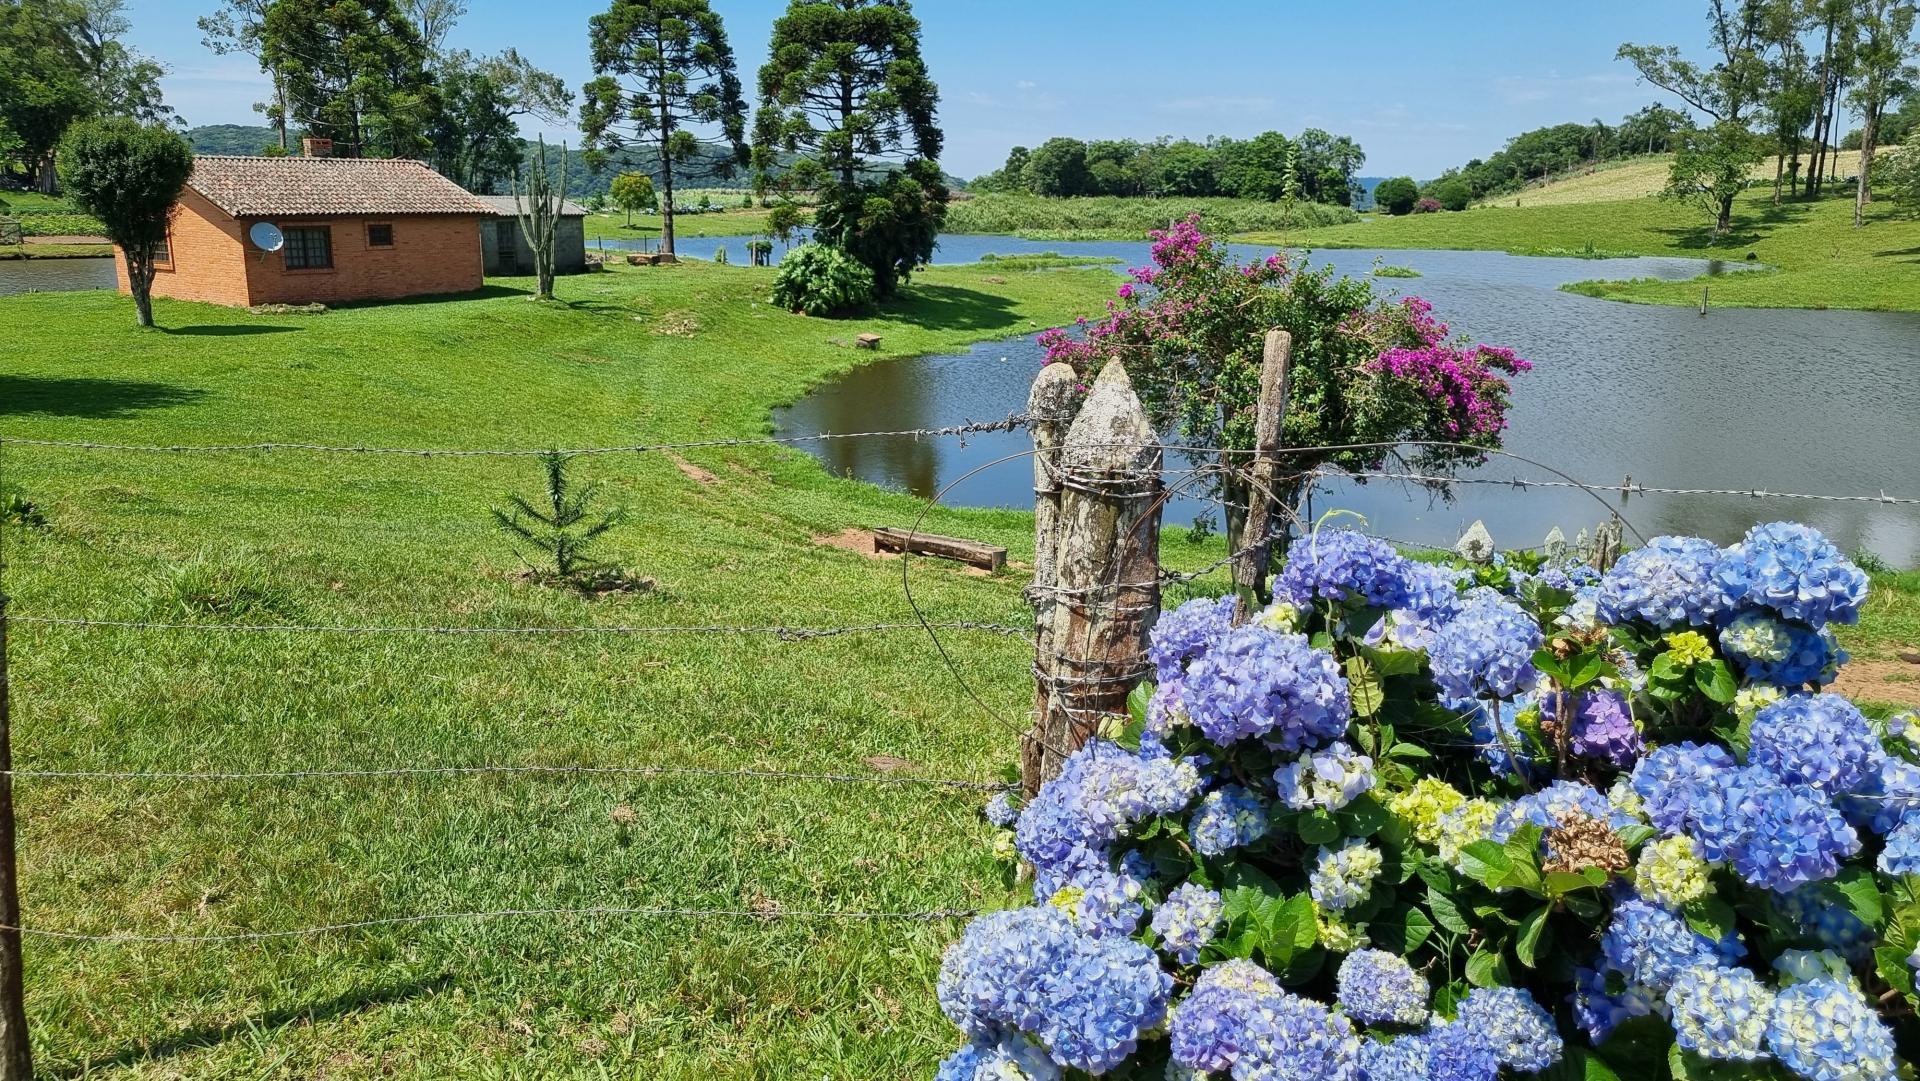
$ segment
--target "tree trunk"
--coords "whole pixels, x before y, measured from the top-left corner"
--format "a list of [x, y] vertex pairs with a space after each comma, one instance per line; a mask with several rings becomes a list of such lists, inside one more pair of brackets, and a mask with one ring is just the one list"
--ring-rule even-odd
[[1772, 204], [1777, 206], [1781, 203], [1783, 181], [1785, 170], [1785, 156], [1784, 151], [1776, 152], [1776, 173], [1773, 184]]
[[1716, 224], [1716, 236], [1724, 235], [1730, 229], [1731, 221], [1731, 210], [1736, 196], [1730, 193], [1719, 196], [1719, 209]]
[[1880, 106], [1874, 104], [1866, 110], [1863, 119], [1862, 140], [1857, 180], [1856, 203], [1854, 210], [1853, 223], [1856, 229], [1865, 225], [1864, 211], [1871, 200], [1870, 171], [1875, 153]]
[[154, 275], [151, 263], [137, 263], [129, 253], [126, 260], [129, 288], [136, 307], [137, 325], [143, 328], [150, 328], [154, 326], [151, 301], [151, 285]]
[[668, 254], [675, 254], [674, 180], [671, 161], [668, 152], [671, 122], [663, 121], [660, 143], [660, 165], [662, 177], [662, 194], [661, 207], [663, 218], [661, 242], [661, 251]]

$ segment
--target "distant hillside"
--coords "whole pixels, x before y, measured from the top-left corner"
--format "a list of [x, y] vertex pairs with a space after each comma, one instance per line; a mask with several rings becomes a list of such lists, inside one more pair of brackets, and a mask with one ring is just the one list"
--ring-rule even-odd
[[277, 129], [265, 126], [244, 125], [207, 125], [189, 129], [184, 133], [196, 154], [258, 156], [269, 146], [278, 148], [279, 142]]
[[[1636, 199], [1656, 195], [1666, 186], [1672, 155], [1653, 155], [1589, 167], [1558, 175], [1543, 183], [1520, 191], [1483, 200], [1482, 205], [1494, 207], [1533, 207]], [[1849, 178], [1857, 174], [1859, 155], [1858, 151], [1834, 151], [1833, 157], [1838, 175]], [[1753, 180], [1771, 184], [1776, 164], [1771, 157], [1754, 167], [1750, 174]]]
[[1374, 205], [1373, 192], [1378, 185], [1388, 178], [1375, 176], [1363, 176], [1355, 178], [1355, 182], [1361, 190], [1361, 194], [1355, 201], [1353, 208], [1358, 211], [1364, 211], [1372, 209]]

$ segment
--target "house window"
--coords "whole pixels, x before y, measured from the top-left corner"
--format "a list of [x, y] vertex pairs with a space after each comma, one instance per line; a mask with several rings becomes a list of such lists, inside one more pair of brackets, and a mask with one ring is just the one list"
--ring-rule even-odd
[[163, 235], [155, 245], [153, 256], [154, 263], [171, 264], [172, 258], [170, 235]]
[[284, 228], [284, 265], [288, 270], [307, 269], [325, 269], [333, 267], [330, 227]]
[[367, 242], [369, 247], [392, 247], [394, 243], [393, 234], [393, 225], [385, 223], [380, 224], [368, 224], [367, 229]]

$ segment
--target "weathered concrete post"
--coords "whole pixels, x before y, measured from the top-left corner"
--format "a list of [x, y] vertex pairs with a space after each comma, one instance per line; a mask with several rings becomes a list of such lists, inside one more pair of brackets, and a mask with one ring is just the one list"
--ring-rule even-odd
[[[1027, 427], [1034, 442], [1033, 468], [1035, 503], [1035, 546], [1033, 581], [1026, 594], [1035, 611], [1036, 671], [1044, 670], [1041, 662], [1058, 651], [1052, 637], [1054, 622], [1053, 610], [1058, 601], [1056, 560], [1062, 487], [1058, 480], [1060, 449], [1073, 415], [1078, 374], [1070, 365], [1058, 362], [1047, 365], [1036, 379], [1029, 397]], [[1039, 720], [1049, 714], [1051, 698], [1048, 681], [1036, 677], [1034, 714], [1036, 729], [1022, 741], [1022, 777], [1037, 777], [1043, 768]]]
[[[1058, 498], [1051, 531], [1037, 521], [1037, 545], [1042, 552], [1052, 537], [1051, 557], [1035, 554], [1050, 563], [1051, 583], [1036, 576], [1036, 718], [1022, 753], [1023, 785], [1030, 796], [1096, 731], [1103, 716], [1125, 716], [1127, 696], [1144, 675], [1146, 641], [1161, 605], [1158, 558], [1162, 451], [1121, 362], [1107, 363], [1069, 427], [1052, 464], [1036, 454], [1036, 488], [1047, 488], [1039, 503]], [[1071, 389], [1053, 365], [1041, 375], [1030, 404], [1051, 402]], [[1042, 465], [1051, 465], [1043, 485]]]
[[[1237, 554], [1233, 562], [1233, 579], [1244, 605], [1263, 601], [1267, 575], [1271, 563], [1272, 529], [1279, 474], [1279, 460], [1287, 401], [1292, 339], [1286, 330], [1270, 330], [1265, 337], [1254, 450], [1248, 469], [1248, 511], [1239, 537], [1230, 538]], [[1241, 614], [1249, 619], [1253, 613], [1248, 611]]]

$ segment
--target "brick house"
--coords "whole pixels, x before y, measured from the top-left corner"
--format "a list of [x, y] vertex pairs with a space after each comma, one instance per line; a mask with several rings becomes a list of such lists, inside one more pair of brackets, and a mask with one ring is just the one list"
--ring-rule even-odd
[[[520, 220], [520, 206], [514, 196], [476, 196], [494, 208], [495, 218], [480, 225], [486, 275], [530, 275], [536, 274], [534, 251]], [[587, 267], [584, 223], [588, 212], [581, 204], [563, 200], [555, 230], [554, 266], [557, 274], [579, 273]]]
[[[314, 157], [248, 157], [200, 155], [173, 213], [167, 246], [156, 263], [153, 295], [239, 306], [275, 303], [334, 303], [472, 291], [484, 285], [480, 222], [494, 220], [495, 208], [421, 163], [409, 160]], [[248, 238], [251, 227], [265, 221], [279, 229], [285, 241], [279, 251], [263, 251]], [[120, 292], [129, 292], [124, 257], [115, 261]]]

